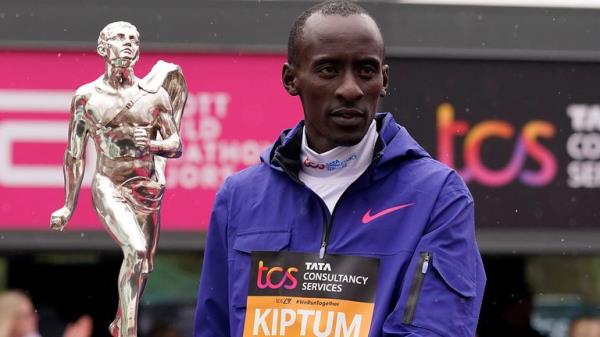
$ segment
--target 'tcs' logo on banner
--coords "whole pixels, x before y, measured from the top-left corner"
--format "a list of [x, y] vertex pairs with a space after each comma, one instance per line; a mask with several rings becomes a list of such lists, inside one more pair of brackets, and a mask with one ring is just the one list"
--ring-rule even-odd
[[[525, 185], [539, 187], [549, 184], [556, 177], [557, 167], [556, 158], [549, 150], [536, 141], [539, 138], [553, 138], [555, 134], [555, 128], [553, 124], [543, 120], [533, 120], [526, 123], [518, 136], [511, 158], [506, 166], [500, 169], [494, 170], [487, 167], [482, 160], [481, 146], [486, 139], [495, 138], [509, 139], [515, 136], [515, 128], [509, 122], [501, 120], [485, 120], [471, 127], [467, 121], [455, 119], [453, 106], [448, 103], [442, 103], [437, 110], [438, 158], [441, 162], [456, 168], [454, 158], [454, 139], [458, 136], [465, 136], [463, 152], [465, 167], [459, 172], [466, 182], [475, 181], [485, 186], [498, 187], [510, 184], [517, 178]], [[528, 156], [537, 162], [540, 168], [536, 171], [525, 169], [524, 165]]]

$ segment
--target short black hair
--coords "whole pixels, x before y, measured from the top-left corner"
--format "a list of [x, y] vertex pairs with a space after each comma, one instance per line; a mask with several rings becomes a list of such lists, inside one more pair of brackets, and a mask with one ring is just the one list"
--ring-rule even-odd
[[346, 17], [346, 16], [363, 14], [373, 18], [363, 7], [353, 2], [345, 0], [332, 0], [320, 3], [304, 11], [294, 22], [290, 30], [288, 41], [288, 55], [287, 59], [289, 64], [293, 65], [297, 60], [297, 42], [301, 35], [306, 22], [309, 17], [316, 13], [319, 13], [323, 15], [338, 15]]

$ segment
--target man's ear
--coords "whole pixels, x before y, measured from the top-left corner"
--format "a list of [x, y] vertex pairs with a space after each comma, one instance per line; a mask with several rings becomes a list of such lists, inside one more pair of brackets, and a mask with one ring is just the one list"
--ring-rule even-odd
[[282, 79], [283, 85], [287, 92], [292, 96], [297, 96], [298, 94], [298, 90], [296, 86], [296, 76], [294, 66], [293, 66], [286, 62], [283, 66], [282, 73]]
[[389, 72], [389, 66], [386, 64], [384, 64], [382, 68], [383, 82], [383, 86], [381, 91], [380, 94], [381, 97], [385, 97], [388, 93], [389, 77], [388, 70]]

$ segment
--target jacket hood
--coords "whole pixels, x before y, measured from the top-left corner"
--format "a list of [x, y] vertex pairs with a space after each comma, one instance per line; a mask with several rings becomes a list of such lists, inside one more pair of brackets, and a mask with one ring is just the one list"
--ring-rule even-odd
[[[396, 123], [393, 117], [390, 113], [378, 113], [375, 117], [378, 133], [378, 138], [375, 147], [373, 162], [374, 162], [373, 178], [377, 179], [384, 176], [397, 165], [399, 161], [421, 158], [430, 156], [409, 134], [405, 128]], [[261, 162], [268, 165], [275, 170], [290, 172], [297, 176], [300, 168], [300, 151], [304, 121], [300, 121], [295, 127], [283, 131], [275, 142], [262, 153], [261, 158]]]

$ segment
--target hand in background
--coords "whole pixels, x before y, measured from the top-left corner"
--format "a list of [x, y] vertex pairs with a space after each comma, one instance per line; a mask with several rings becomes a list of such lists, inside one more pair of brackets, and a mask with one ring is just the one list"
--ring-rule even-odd
[[91, 317], [87, 315], [83, 315], [76, 322], [68, 324], [65, 329], [63, 337], [89, 337], [92, 335], [93, 325], [93, 321]]

